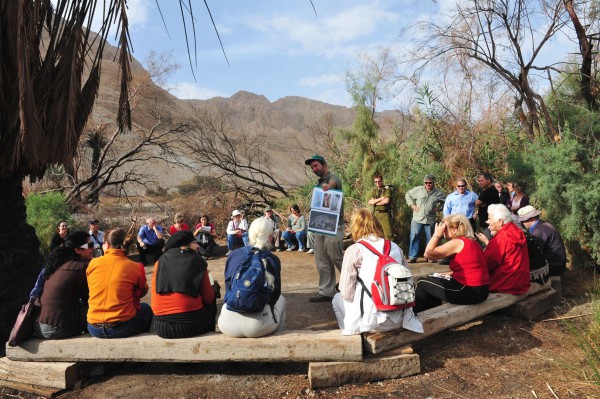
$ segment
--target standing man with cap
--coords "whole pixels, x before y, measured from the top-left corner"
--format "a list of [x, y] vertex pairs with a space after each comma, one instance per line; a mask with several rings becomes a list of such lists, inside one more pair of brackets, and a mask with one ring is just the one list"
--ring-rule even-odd
[[[318, 233], [314, 233], [314, 250], [315, 260], [319, 275], [319, 293], [313, 297], [309, 298], [310, 302], [320, 302], [331, 301], [336, 292], [335, 288], [336, 282], [336, 277], [335, 268], [341, 271], [343, 258], [342, 253], [344, 229], [344, 208], [342, 202], [339, 213], [339, 223], [337, 227], [336, 236], [331, 236]], [[330, 172], [324, 157], [318, 155], [314, 155], [305, 161], [305, 165], [310, 166], [311, 170], [318, 178], [317, 186], [321, 187], [325, 191], [332, 189], [342, 190], [342, 186], [341, 179], [336, 175]]]
[[248, 224], [242, 213], [237, 209], [232, 212], [231, 220], [228, 224], [226, 232], [227, 234], [227, 243], [228, 251], [226, 255], [227, 256], [233, 251], [235, 244], [243, 243], [244, 247], [249, 245], [248, 234]]
[[519, 220], [523, 225], [534, 237], [547, 260], [549, 265], [549, 276], [560, 276], [566, 269], [566, 253], [563, 241], [561, 236], [557, 229], [549, 223], [539, 219], [541, 212], [530, 205], [528, 205], [518, 210]]
[[94, 257], [98, 257], [104, 254], [102, 247], [104, 240], [104, 232], [99, 230], [99, 221], [95, 219], [91, 219], [93, 220], [89, 220], [89, 234], [92, 239], [94, 245], [94, 249], [93, 253]]
[[407, 205], [411, 207], [413, 211], [413, 216], [411, 222], [410, 240], [409, 249], [409, 263], [416, 263], [420, 247], [420, 236], [425, 231], [426, 243], [430, 240], [433, 234], [436, 222], [437, 214], [442, 208], [445, 197], [441, 191], [435, 188], [435, 177], [429, 174], [424, 177], [424, 185], [416, 187], [408, 191], [405, 195]]
[[374, 177], [375, 188], [371, 192], [368, 204], [373, 206], [373, 215], [380, 223], [383, 229], [385, 239], [392, 240], [393, 235], [392, 232], [392, 216], [391, 212], [392, 198], [392, 193], [391, 186], [386, 185], [384, 186], [382, 174], [376, 174]]

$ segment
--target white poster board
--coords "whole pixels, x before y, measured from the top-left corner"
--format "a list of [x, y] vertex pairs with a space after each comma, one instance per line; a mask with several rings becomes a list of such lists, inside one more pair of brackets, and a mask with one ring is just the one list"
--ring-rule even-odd
[[343, 199], [343, 194], [342, 190], [330, 189], [324, 192], [321, 187], [315, 187], [313, 191], [309, 221], [308, 226], [308, 230], [314, 232], [330, 235], [336, 235], [339, 223], [340, 211]]

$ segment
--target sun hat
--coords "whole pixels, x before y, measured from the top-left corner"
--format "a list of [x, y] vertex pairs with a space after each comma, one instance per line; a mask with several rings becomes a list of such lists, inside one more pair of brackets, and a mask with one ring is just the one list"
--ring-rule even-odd
[[231, 218], [235, 218], [234, 217], [239, 215], [243, 215], [240, 211], [236, 209], [237, 210], [232, 211], [232, 215]]
[[522, 221], [526, 221], [529, 219], [540, 215], [542, 211], [536, 210], [532, 205], [528, 205], [518, 210], [519, 221], [524, 222]]

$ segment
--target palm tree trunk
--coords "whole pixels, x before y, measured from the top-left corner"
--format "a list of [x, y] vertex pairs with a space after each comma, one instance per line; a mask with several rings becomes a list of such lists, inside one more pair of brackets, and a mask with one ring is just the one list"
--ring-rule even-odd
[[22, 175], [8, 178], [0, 178], [0, 356], [4, 356], [5, 344], [21, 304], [25, 302], [39, 272], [41, 265], [41, 257], [39, 253], [39, 242], [34, 228], [26, 223], [26, 210], [22, 190]]

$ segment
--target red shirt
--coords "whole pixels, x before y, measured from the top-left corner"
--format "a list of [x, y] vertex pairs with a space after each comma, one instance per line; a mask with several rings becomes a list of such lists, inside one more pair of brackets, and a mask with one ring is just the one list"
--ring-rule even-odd
[[181, 228], [179, 229], [176, 228], [175, 225], [170, 226], [169, 232], [171, 236], [172, 235], [178, 231], [182, 231], [189, 230], [189, 226], [185, 223], [182, 223], [180, 224]]
[[490, 278], [490, 292], [497, 292], [518, 295], [526, 293], [530, 286], [530, 266], [525, 234], [513, 223], [511, 222], [504, 225], [501, 229], [489, 242], [484, 252], [487, 262]]
[[486, 258], [480, 246], [472, 239], [464, 237], [458, 237], [464, 244], [463, 249], [453, 257], [448, 268], [453, 272], [452, 277], [465, 286], [477, 287], [489, 284], [489, 276], [487, 267]]

